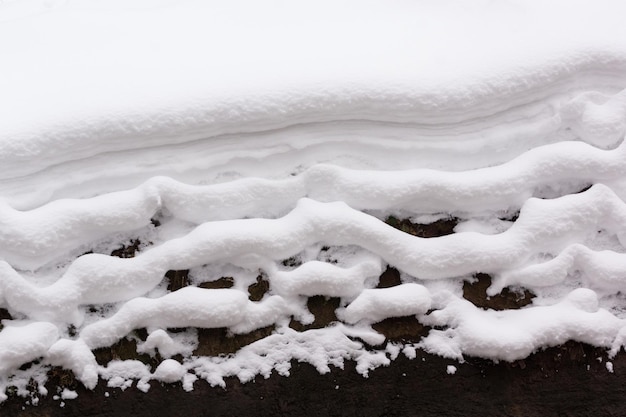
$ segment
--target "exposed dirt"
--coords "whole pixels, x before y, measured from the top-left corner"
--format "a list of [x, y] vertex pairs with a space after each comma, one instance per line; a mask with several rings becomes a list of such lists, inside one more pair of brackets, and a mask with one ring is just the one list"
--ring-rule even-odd
[[379, 278], [379, 282], [376, 288], [387, 288], [399, 285], [402, 283], [399, 271], [395, 268], [389, 266], [381, 275]]
[[154, 368], [160, 363], [160, 358], [156, 357], [154, 358], [147, 354], [140, 354], [136, 352], [137, 344], [137, 340], [145, 340], [147, 336], [147, 331], [144, 329], [140, 329], [133, 331], [129, 337], [122, 339], [110, 347], [95, 349], [94, 354], [98, 363], [103, 366], [107, 364], [112, 360], [123, 360], [134, 359], [150, 365]]
[[199, 346], [192, 354], [199, 356], [217, 356], [221, 354], [227, 354], [234, 353], [242, 347], [270, 335], [274, 331], [274, 326], [271, 326], [259, 329], [247, 334], [235, 335], [231, 334], [226, 328], [208, 329], [198, 329], [198, 334]]
[[390, 318], [374, 324], [372, 325], [373, 329], [384, 335], [388, 341], [408, 343], [418, 342], [422, 337], [427, 335], [430, 329], [430, 328], [421, 324], [414, 315], [405, 317]]
[[130, 244], [121, 246], [119, 249], [112, 251], [111, 256], [123, 258], [133, 258], [139, 250], [139, 247], [141, 243], [139, 239], [131, 240]]
[[255, 283], [248, 287], [249, 297], [250, 301], [260, 301], [263, 297], [269, 290], [270, 286], [269, 282], [262, 276], [258, 276]]
[[305, 325], [297, 321], [292, 319], [289, 325], [292, 328], [298, 331], [303, 331], [311, 329], [316, 329], [324, 327], [338, 320], [334, 311], [340, 306], [340, 298], [319, 296], [315, 296], [313, 297], [309, 297], [307, 301], [307, 309], [316, 317], [313, 323]]
[[172, 292], [187, 286], [189, 285], [189, 279], [188, 275], [190, 270], [170, 270], [164, 275], [169, 281], [168, 288], [167, 286], [168, 291]]
[[399, 219], [393, 216], [385, 218], [385, 222], [391, 226], [397, 229], [418, 237], [427, 238], [437, 237], [447, 235], [454, 233], [454, 228], [458, 223], [459, 219], [452, 217], [441, 219], [429, 224], [420, 224], [411, 222], [409, 219]]
[[486, 309], [500, 310], [509, 309], [518, 309], [531, 303], [534, 296], [531, 291], [524, 289], [516, 289], [504, 288], [501, 293], [491, 297], [487, 296], [486, 292], [491, 283], [491, 277], [487, 274], [479, 273], [474, 275], [474, 282], [464, 282], [463, 291], [463, 297], [479, 307]]
[[212, 289], [225, 289], [232, 288], [234, 284], [234, 277], [222, 277], [217, 280], [200, 283], [198, 286], [199, 288]]
[[[28, 417], [41, 416], [180, 416], [187, 417], [212, 415], [227, 416], [438, 416], [512, 416], [626, 416], [626, 356], [621, 354], [613, 362], [615, 373], [609, 373], [605, 367], [606, 355], [602, 350], [578, 343], [568, 343], [564, 346], [545, 350], [519, 362], [494, 364], [488, 361], [470, 358], [462, 364], [420, 352], [411, 360], [401, 356], [388, 367], [375, 369], [366, 379], [357, 374], [353, 363], [347, 363], [344, 370], [335, 369], [330, 374], [320, 375], [311, 365], [294, 363], [290, 378], [273, 375], [268, 380], [258, 377], [252, 382], [243, 385], [234, 379], [228, 379], [226, 389], [212, 387], [201, 381], [196, 383], [194, 391], [185, 393], [179, 384], [163, 385], [153, 381], [147, 395], [135, 389], [121, 390], [108, 388], [101, 382], [94, 391], [89, 391], [63, 373], [51, 375], [50, 388], [60, 383], [72, 386], [80, 394], [77, 399], [64, 401], [64, 407], [50, 395], [41, 399], [37, 407], [28, 406], [22, 409], [23, 399], [11, 398], [0, 406], [0, 415]], [[453, 365], [458, 369], [454, 375], [446, 374], [447, 365]]]
[[[5, 319], [12, 319], [12, 317], [8, 310], [4, 309], [0, 309], [0, 321]], [[0, 330], [4, 327], [0, 322]]]

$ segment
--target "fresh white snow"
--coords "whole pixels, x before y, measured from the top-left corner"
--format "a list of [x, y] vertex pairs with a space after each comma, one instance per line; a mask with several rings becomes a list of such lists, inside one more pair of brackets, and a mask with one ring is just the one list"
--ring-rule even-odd
[[[403, 355], [415, 359], [417, 348], [462, 362], [465, 355], [514, 362], [539, 349], [574, 340], [606, 348], [614, 356], [626, 343], [626, 305], [621, 295], [626, 289], [626, 70], [626, 4], [618, 0], [521, 1], [449, 0], [429, 4], [409, 1], [167, 1], [0, 1], [0, 174], [0, 307], [12, 313], [0, 332], [0, 401], [8, 385], [27, 396], [26, 384], [32, 377], [43, 396], [46, 366], [69, 368], [91, 390], [101, 377], [112, 388], [150, 390], [150, 381], [178, 382], [190, 391], [199, 378], [223, 387], [229, 375], [248, 382], [257, 375], [289, 374], [292, 360], [309, 362], [324, 374], [352, 359], [362, 375]], [[492, 274], [491, 296], [508, 287], [524, 287], [537, 294], [532, 304], [519, 310], [487, 311], [462, 298], [461, 283], [479, 272]], [[194, 356], [199, 328], [226, 328], [235, 335], [271, 326], [274, 332], [228, 356]], [[382, 221], [388, 215], [431, 221], [453, 214], [462, 220], [452, 235], [427, 240], [398, 231]], [[92, 350], [111, 345], [145, 327], [148, 337], [137, 342], [137, 352], [163, 357], [155, 370], [135, 359], [99, 365]], [[419, 344], [390, 344], [371, 325], [389, 317], [416, 316], [422, 324], [435, 326]], [[287, 326], [291, 318], [311, 324], [306, 296], [340, 297], [339, 321], [325, 328], [299, 332]], [[190, 286], [169, 293], [164, 275], [168, 270], [190, 270]], [[387, 265], [400, 269], [403, 284], [390, 288], [374, 288]], [[269, 282], [269, 291], [260, 301], [249, 301], [247, 288], [261, 275]], [[108, 255], [134, 238], [142, 242], [135, 258], [119, 258]], [[231, 289], [205, 289], [197, 284], [232, 276]], [[65, 389], [58, 398], [71, 401], [78, 394]], [[293, 268], [282, 261], [291, 258], [299, 260]]]

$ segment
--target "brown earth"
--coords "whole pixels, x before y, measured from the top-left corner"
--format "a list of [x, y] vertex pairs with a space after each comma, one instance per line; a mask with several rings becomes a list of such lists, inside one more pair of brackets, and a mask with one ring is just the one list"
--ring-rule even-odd
[[[252, 382], [241, 384], [235, 378], [228, 379], [226, 389], [211, 387], [202, 381], [197, 382], [193, 392], [184, 392], [179, 384], [165, 385], [152, 381], [150, 392], [144, 393], [131, 387], [125, 391], [107, 388], [102, 381], [92, 392], [75, 382], [75, 388], [80, 395], [74, 400], [66, 400], [63, 407], [50, 395], [41, 399], [38, 406], [23, 406], [23, 398], [11, 398], [0, 406], [0, 415], [25, 417], [46, 416], [177, 416], [186, 417], [215, 415], [222, 416], [477, 416], [626, 416], [626, 356], [622, 354], [613, 360], [615, 373], [609, 373], [605, 367], [606, 353], [601, 349], [570, 342], [563, 346], [536, 353], [523, 361], [496, 364], [483, 360], [469, 358], [462, 364], [418, 351], [417, 358], [410, 360], [401, 355], [390, 366], [373, 370], [367, 379], [356, 373], [354, 363], [347, 363], [344, 370], [337, 369], [322, 376], [311, 365], [294, 363], [290, 377], [272, 375], [268, 380], [258, 377]], [[53, 375], [49, 385], [66, 384], [58, 375]], [[457, 371], [453, 376], [446, 373], [447, 365], [456, 365]]]

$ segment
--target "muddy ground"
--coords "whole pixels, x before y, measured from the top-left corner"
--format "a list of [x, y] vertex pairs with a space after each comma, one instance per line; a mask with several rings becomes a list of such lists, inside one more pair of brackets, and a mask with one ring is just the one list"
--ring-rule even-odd
[[[418, 351], [416, 358], [410, 360], [401, 355], [387, 367], [377, 368], [366, 379], [356, 372], [354, 363], [348, 362], [344, 369], [334, 369], [330, 374], [320, 375], [311, 365], [294, 362], [290, 378], [273, 374], [268, 380], [258, 376], [253, 382], [242, 384], [235, 378], [228, 379], [226, 388], [211, 387], [204, 381], [197, 381], [193, 392], [184, 392], [179, 384], [164, 385], [152, 380], [148, 394], [133, 388], [125, 390], [107, 388], [102, 380], [94, 391], [86, 390], [69, 371], [56, 368], [49, 371], [48, 396], [39, 398], [38, 406], [26, 405], [24, 398], [12, 396], [0, 406], [0, 416], [185, 416], [351, 416], [626, 416], [626, 355], [622, 353], [612, 360], [613, 372], [609, 372], [606, 365], [608, 359], [605, 350], [570, 341], [565, 345], [540, 351], [523, 360], [512, 363], [497, 363], [469, 357], [462, 364]], [[488, 298], [485, 293], [491, 279], [487, 274], [476, 274], [473, 281], [464, 285], [464, 296], [479, 307], [497, 309], [519, 308], [531, 302], [533, 295], [529, 292], [504, 291], [497, 297]], [[226, 329], [199, 329], [200, 344], [195, 354], [210, 355], [235, 352], [238, 348], [268, 335], [274, 329], [264, 328], [247, 335], [228, 337]], [[373, 327], [392, 341], [416, 342], [429, 331], [414, 317], [400, 317], [377, 323]], [[336, 320], [334, 311], [340, 303], [338, 298], [311, 297], [307, 305], [316, 318], [315, 322], [305, 326], [295, 321], [290, 325], [297, 330], [322, 327]], [[452, 233], [457, 219], [444, 219], [429, 225], [416, 225], [407, 220], [388, 218], [387, 222], [398, 229], [422, 237], [433, 237]], [[161, 359], [137, 354], [135, 341], [125, 339], [115, 345], [95, 352], [98, 362], [104, 365], [112, 359], [139, 359], [155, 367]], [[166, 276], [173, 291], [188, 284], [187, 271], [170, 271]], [[400, 274], [393, 268], [388, 268], [380, 278], [379, 287], [388, 287], [400, 284]], [[268, 283], [261, 277], [249, 289], [251, 300], [259, 300], [268, 289]], [[61, 401], [52, 397], [60, 386], [76, 390], [79, 395], [77, 399]], [[113, 256], [132, 257], [139, 246], [138, 240], [114, 252]], [[232, 279], [224, 278], [201, 286], [208, 288], [226, 288], [232, 285]], [[139, 330], [134, 336], [145, 339], [145, 330]], [[456, 374], [447, 373], [449, 364], [456, 367]]]

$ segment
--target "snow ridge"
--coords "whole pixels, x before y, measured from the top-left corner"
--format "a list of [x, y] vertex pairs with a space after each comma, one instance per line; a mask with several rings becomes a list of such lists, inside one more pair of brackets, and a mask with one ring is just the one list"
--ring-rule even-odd
[[[386, 262], [421, 280], [449, 278], [471, 275], [475, 270], [490, 273], [512, 269], [539, 253], [558, 253], [566, 242], [574, 241], [599, 229], [611, 230], [622, 241], [626, 228], [626, 205], [608, 187], [598, 184], [582, 193], [551, 200], [529, 199], [522, 208], [519, 218], [511, 228], [500, 234], [490, 235], [468, 232], [432, 239], [419, 238], [401, 232], [373, 217], [351, 208], [344, 203], [321, 203], [308, 199], [300, 200], [295, 209], [280, 219], [247, 219], [204, 223], [183, 237], [169, 240], [133, 258], [125, 259], [98, 254], [83, 255], [73, 262], [59, 279], [49, 286], [40, 287], [29, 282], [4, 261], [0, 265], [3, 270], [3, 279], [0, 283], [1, 294], [10, 309], [37, 319], [62, 320], [67, 317], [79, 318], [78, 307], [82, 305], [123, 301], [145, 294], [158, 285], [168, 270], [183, 270], [226, 259], [236, 264], [238, 258], [253, 255], [261, 260], [256, 263], [263, 268], [265, 259], [270, 262], [288, 258], [319, 242], [332, 245], [357, 245], [379, 256]], [[320, 278], [328, 267], [318, 264], [306, 266], [316, 272], [309, 275], [307, 284], [325, 292], [324, 287], [337, 285], [331, 280], [325, 281]]]
[[1, 249], [4, 258], [21, 269], [35, 269], [73, 249], [104, 237], [113, 232], [131, 231], [146, 226], [159, 211], [165, 210], [176, 218], [198, 224], [213, 220], [237, 219], [262, 214], [269, 217], [275, 217], [288, 211], [298, 199], [308, 197], [321, 201], [341, 201], [358, 210], [399, 210], [412, 214], [432, 212], [462, 213], [472, 215], [520, 208], [521, 204], [543, 187], [555, 181], [583, 184], [619, 181], [625, 173], [626, 145], [622, 144], [612, 150], [602, 150], [580, 142], [562, 142], [535, 148], [504, 164], [470, 171], [450, 172], [422, 169], [395, 171], [354, 170], [331, 165], [318, 164], [291, 178], [275, 180], [252, 178], [205, 186], [186, 185], [167, 177], [155, 177], [134, 189], [103, 195], [89, 199], [58, 200], [29, 211], [18, 211], [5, 204], [0, 207]]

